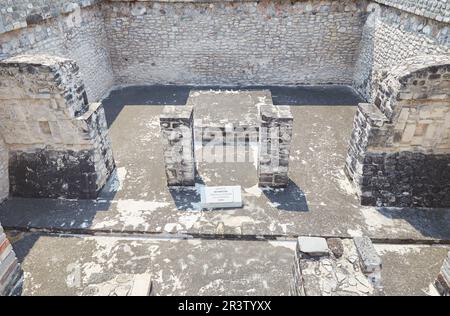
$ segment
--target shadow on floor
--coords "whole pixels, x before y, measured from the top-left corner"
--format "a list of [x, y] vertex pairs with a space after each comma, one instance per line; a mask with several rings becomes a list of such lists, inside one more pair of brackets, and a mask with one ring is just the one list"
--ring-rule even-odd
[[[436, 209], [414, 208], [400, 208], [384, 207], [376, 209], [379, 213], [388, 219], [399, 220], [406, 221], [425, 237], [432, 238], [432, 239], [450, 241], [450, 209]], [[386, 240], [390, 238], [390, 236], [386, 236]]]
[[200, 202], [200, 195], [197, 191], [195, 187], [176, 187], [168, 189], [176, 206], [177, 210], [184, 211], [190, 211], [198, 209], [198, 206]]
[[8, 237], [13, 246], [19, 261], [22, 262], [32, 248], [38, 237], [37, 235], [24, 233], [23, 231], [31, 231], [34, 229], [40, 229], [50, 233], [68, 232], [73, 233], [82, 233], [86, 231], [91, 227], [96, 216], [100, 212], [107, 212], [110, 208], [111, 204], [114, 199], [119, 187], [117, 176], [117, 170], [110, 177], [107, 183], [100, 194], [98, 199], [94, 200], [90, 200], [27, 198], [14, 197], [9, 199], [0, 205], [0, 221], [7, 232], [8, 230]]
[[288, 186], [283, 189], [270, 189], [270, 188], [262, 190], [264, 194], [269, 200], [274, 207], [281, 211], [298, 212], [309, 212], [309, 209], [305, 194], [297, 184], [290, 179]]
[[134, 86], [118, 88], [114, 90], [102, 101], [105, 109], [108, 126], [112, 124], [120, 113], [125, 105], [129, 106], [136, 105], [185, 105], [189, 96], [190, 90], [208, 90], [212, 89], [237, 90], [260, 90], [267, 89], [271, 91], [274, 105], [317, 105], [321, 106], [328, 105], [341, 105], [354, 106], [364, 101], [353, 88], [346, 86], [331, 85], [325, 86], [186, 86], [164, 85], [151, 85], [147, 86]]

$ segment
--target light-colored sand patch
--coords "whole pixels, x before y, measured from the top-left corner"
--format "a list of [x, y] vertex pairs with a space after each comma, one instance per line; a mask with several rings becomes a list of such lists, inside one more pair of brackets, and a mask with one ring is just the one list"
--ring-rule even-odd
[[339, 170], [339, 172], [336, 178], [334, 178], [334, 180], [337, 184], [340, 189], [348, 195], [353, 195], [356, 197], [357, 192], [356, 189], [349, 179], [348, 179], [343, 170]]
[[123, 225], [123, 229], [131, 227], [135, 229], [142, 225], [145, 230], [149, 225], [149, 217], [150, 213], [159, 209], [160, 208], [169, 206], [171, 204], [168, 202], [161, 202], [153, 201], [137, 200], [128, 199], [124, 200], [113, 201], [116, 205], [117, 210], [118, 214], [112, 218], [106, 219], [94, 225], [94, 229], [109, 228], [115, 225]]
[[395, 253], [400, 255], [415, 254], [419, 254], [423, 249], [428, 248], [431, 246], [417, 245], [403, 245], [381, 244], [376, 244], [374, 245], [378, 253], [378, 254], [382, 255], [388, 253]]

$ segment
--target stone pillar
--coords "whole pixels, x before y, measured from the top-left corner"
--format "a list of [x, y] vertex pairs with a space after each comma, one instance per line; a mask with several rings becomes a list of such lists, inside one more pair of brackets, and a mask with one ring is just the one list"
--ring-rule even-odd
[[293, 119], [289, 106], [260, 106], [260, 113], [259, 147], [258, 177], [259, 187], [286, 187], [289, 182], [289, 178], [288, 174], [290, 150], [292, 137]]
[[12, 294], [22, 277], [22, 272], [19, 264], [13, 249], [7, 238], [1, 225], [0, 226], [0, 296], [7, 296]]
[[160, 122], [163, 145], [165, 165], [168, 186], [195, 186], [195, 166], [194, 149], [193, 126], [193, 107], [187, 106], [166, 106], [160, 117]]
[[439, 293], [443, 296], [450, 296], [450, 251], [444, 261], [443, 265], [439, 274], [435, 282], [435, 285]]
[[79, 76], [79, 68], [74, 61], [53, 56], [41, 55], [25, 55], [3, 60], [0, 64], [0, 101], [2, 105], [0, 113], [0, 132], [9, 150], [9, 177], [11, 194], [15, 196], [57, 198], [96, 198], [115, 166], [103, 106], [99, 103], [89, 104], [84, 85]]

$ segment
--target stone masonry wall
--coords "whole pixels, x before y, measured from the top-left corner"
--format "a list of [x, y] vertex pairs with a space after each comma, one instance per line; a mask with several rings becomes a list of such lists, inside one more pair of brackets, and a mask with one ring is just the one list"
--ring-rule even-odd
[[114, 166], [104, 111], [100, 103], [88, 104], [83, 82], [79, 76], [79, 68], [74, 61], [51, 56], [39, 55], [30, 56], [26, 55], [12, 58], [0, 62], [0, 133], [4, 138], [9, 150], [9, 174], [11, 194], [29, 197], [65, 197], [94, 198], [105, 183]]
[[97, 101], [108, 92], [114, 82], [109, 54], [107, 47], [107, 41], [102, 12], [99, 5], [90, 5], [100, 1], [86, 0], [80, 0], [80, 5], [85, 6], [82, 10], [78, 4], [66, 1], [23, 0], [19, 1], [6, 0], [0, 7], [0, 60], [21, 54], [45, 54], [74, 59], [80, 67], [81, 76], [86, 85], [86, 90], [90, 101]]
[[[371, 101], [374, 92], [373, 81], [379, 71], [399, 65], [405, 60], [422, 55], [431, 54], [450, 55], [450, 22], [448, 18], [450, 14], [449, 3], [441, 6], [442, 1], [415, 1], [410, 0], [398, 1], [384, 0], [376, 2], [389, 4], [394, 7], [375, 4], [371, 4], [368, 9], [370, 13], [365, 24], [360, 49], [360, 56], [356, 66], [354, 77], [354, 86], [367, 100]], [[427, 5], [428, 10], [414, 9], [418, 7], [423, 8]], [[403, 8], [404, 11], [393, 7]], [[411, 2], [416, 3], [415, 7]]]
[[117, 84], [220, 84], [224, 85], [257, 84], [291, 85], [296, 84], [351, 84], [363, 25], [366, 17], [366, 2], [349, 0], [339, 1], [302, 1], [282, 1], [182, 1], [178, 2], [132, 1], [115, 1], [103, 4], [110, 52]]
[[378, 72], [374, 81], [375, 89], [373, 104], [360, 104], [355, 120], [346, 167], [347, 172], [360, 189], [362, 204], [367, 205], [390, 206], [401, 206], [446, 207], [450, 206], [450, 136], [450, 59], [448, 55], [440, 56], [429, 55], [407, 60], [400, 66]]

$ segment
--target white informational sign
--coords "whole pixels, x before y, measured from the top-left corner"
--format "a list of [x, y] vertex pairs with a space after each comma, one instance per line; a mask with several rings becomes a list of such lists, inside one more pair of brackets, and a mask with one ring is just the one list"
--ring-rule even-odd
[[201, 199], [201, 207], [205, 209], [230, 208], [235, 208], [242, 207], [243, 203], [242, 204], [241, 187], [239, 186], [229, 186], [213, 187], [209, 187], [205, 186], [200, 189]]

